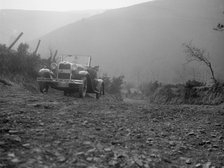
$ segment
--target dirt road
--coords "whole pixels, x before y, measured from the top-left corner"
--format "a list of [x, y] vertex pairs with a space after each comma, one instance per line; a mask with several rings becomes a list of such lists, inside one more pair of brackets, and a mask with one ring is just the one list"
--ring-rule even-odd
[[0, 168], [7, 167], [12, 167], [24, 168], [28, 167], [47, 168], [67, 168], [71, 167], [84, 168], [106, 168], [104, 167], [118, 168], [122, 167], [129, 168], [172, 168], [186, 167], [208, 168], [213, 166], [213, 168], [224, 168], [224, 106], [159, 105], [153, 105], [146, 102], [136, 102], [132, 100], [122, 101], [113, 96], [105, 95], [99, 101], [90, 96], [84, 99], [80, 99], [76, 97], [64, 97], [61, 92], [53, 93], [46, 95], [31, 93], [23, 89], [1, 86], [0, 91]]

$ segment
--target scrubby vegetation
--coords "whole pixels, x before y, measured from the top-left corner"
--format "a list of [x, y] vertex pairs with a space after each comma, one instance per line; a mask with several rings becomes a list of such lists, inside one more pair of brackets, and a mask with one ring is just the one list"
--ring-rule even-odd
[[14, 50], [8, 50], [8, 48], [4, 45], [0, 45], [0, 77], [8, 79], [17, 82], [21, 82], [21, 80], [35, 79], [37, 77], [37, 73], [40, 67], [41, 63], [41, 59], [39, 55], [36, 55], [28, 52], [29, 47], [26, 43], [21, 43], [18, 47], [16, 51]]
[[209, 53], [202, 49], [198, 48], [190, 42], [183, 44], [184, 48], [184, 51], [186, 55], [187, 63], [194, 61], [198, 62], [208, 68], [211, 74], [211, 79], [213, 80], [213, 84], [210, 86], [206, 85], [206, 83], [200, 81], [194, 80], [189, 80], [182, 84], [163, 84], [156, 81], [152, 82], [144, 83], [139, 87], [143, 94], [149, 98], [151, 102], [160, 103], [184, 104], [182, 103], [191, 104], [220, 104], [224, 102], [224, 82], [217, 80], [211, 60], [209, 58]]
[[141, 84], [139, 88], [140, 88], [141, 92], [144, 93], [145, 96], [149, 96], [153, 95], [153, 94], [156, 90], [156, 89], [162, 85], [162, 84], [157, 81], [152, 82], [152, 81], [148, 83], [145, 83]]
[[114, 94], [121, 94], [122, 85], [124, 82], [124, 76], [112, 77], [112, 78], [110, 77], [106, 74], [104, 74], [102, 78], [104, 80], [104, 84], [105, 90], [107, 93]]
[[224, 102], [224, 83], [220, 82], [215, 82], [217, 83], [211, 86], [206, 86], [206, 83], [194, 80], [189, 80], [184, 84], [164, 84], [157, 82], [159, 81], [151, 82], [147, 83], [140, 86], [140, 88], [142, 92], [150, 101], [155, 103], [172, 104], [220, 104]]

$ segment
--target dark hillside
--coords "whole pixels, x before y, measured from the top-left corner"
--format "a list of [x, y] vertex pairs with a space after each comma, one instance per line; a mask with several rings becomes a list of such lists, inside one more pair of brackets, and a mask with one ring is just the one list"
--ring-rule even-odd
[[[224, 34], [213, 30], [217, 23], [223, 21], [222, 9], [224, 5], [223, 1], [219, 0], [210, 1], [208, 0], [192, 0], [188, 1], [166, 0], [159, 0], [123, 8], [110, 10], [102, 14], [91, 17], [69, 25], [52, 32], [47, 35], [42, 37], [43, 44], [39, 51], [44, 55], [48, 54], [48, 47], [58, 49], [60, 53], [67, 54], [67, 53], [92, 55], [96, 64], [103, 66], [103, 70], [113, 75], [124, 74], [128, 80], [134, 81], [155, 80], [166, 82], [184, 82], [177, 74], [181, 74], [185, 73], [185, 80], [192, 77], [192, 66], [183, 67], [185, 60], [182, 43], [193, 40], [191, 41], [198, 47], [206, 49], [210, 54], [211, 60], [215, 65], [215, 69], [218, 75], [223, 77], [222, 73], [224, 62], [223, 56], [224, 50], [223, 46], [224, 42]], [[203, 73], [198, 75], [200, 79], [209, 80], [209, 76], [203, 66], [193, 65], [193, 69], [199, 73], [202, 71]]]

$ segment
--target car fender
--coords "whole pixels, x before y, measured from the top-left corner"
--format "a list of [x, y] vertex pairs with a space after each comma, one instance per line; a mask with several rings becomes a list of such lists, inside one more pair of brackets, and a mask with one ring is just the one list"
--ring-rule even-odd
[[84, 76], [88, 75], [89, 73], [86, 71], [79, 71], [78, 74]]
[[38, 73], [40, 75], [38, 76], [45, 77], [50, 78], [50, 77], [54, 75], [54, 74], [51, 70], [46, 68], [41, 68], [43, 69], [40, 69]]

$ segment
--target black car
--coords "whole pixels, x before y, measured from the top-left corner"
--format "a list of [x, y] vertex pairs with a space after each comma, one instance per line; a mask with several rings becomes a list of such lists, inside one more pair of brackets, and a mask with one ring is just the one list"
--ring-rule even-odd
[[38, 76], [37, 80], [39, 84], [40, 91], [43, 93], [47, 93], [49, 88], [50, 87], [55, 89], [64, 91], [64, 95], [68, 95], [73, 93], [78, 92], [80, 97], [83, 98], [85, 97], [86, 93], [95, 93], [97, 99], [99, 98], [101, 94], [104, 94], [104, 83], [102, 79], [98, 78], [97, 74], [99, 69], [99, 66], [91, 67], [91, 57], [89, 56], [82, 56], [66, 55], [68, 56], [63, 56], [61, 57], [61, 61], [58, 63], [52, 63], [50, 68], [44, 68], [40, 69], [39, 74], [39, 78]]

